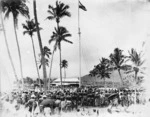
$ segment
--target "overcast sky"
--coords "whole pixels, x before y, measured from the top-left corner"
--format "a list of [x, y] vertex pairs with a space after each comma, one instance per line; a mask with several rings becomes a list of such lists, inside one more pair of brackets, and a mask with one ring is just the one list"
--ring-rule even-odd
[[[84, 4], [87, 9], [87, 11], [80, 10], [80, 22], [82, 45], [82, 75], [88, 74], [94, 65], [98, 64], [100, 57], [107, 57], [113, 52], [114, 48], [118, 47], [124, 51], [125, 55], [132, 47], [139, 51], [142, 49], [146, 50], [145, 55], [147, 59], [150, 58], [147, 53], [149, 53], [150, 49], [148, 48], [150, 35], [150, 4], [144, 0], [81, 0], [82, 4]], [[60, 25], [65, 26], [72, 35], [73, 36], [67, 39], [73, 42], [73, 44], [70, 44], [62, 42], [62, 59], [66, 59], [69, 65], [67, 71], [67, 77], [79, 77], [79, 56], [78, 25], [78, 0], [60, 0], [70, 6], [71, 18], [65, 17], [60, 20]], [[36, 78], [37, 76], [33, 55], [31, 39], [28, 35], [23, 35], [22, 23], [26, 20], [20, 16], [19, 18], [17, 34], [18, 33], [21, 52], [22, 57], [23, 69], [23, 76], [25, 77], [29, 76], [30, 77]], [[40, 26], [44, 29], [41, 31], [42, 43], [52, 49], [53, 45], [49, 45], [48, 41], [57, 22], [53, 21], [46, 20], [48, 7], [49, 4], [55, 6], [55, 0], [37, 0], [37, 10]], [[6, 79], [12, 79], [8, 81], [10, 81], [15, 79], [11, 68], [6, 49], [2, 32], [0, 32], [0, 41], [1, 39], [0, 48], [0, 61], [1, 77]], [[15, 38], [13, 27], [12, 16], [10, 18], [5, 20], [5, 24], [8, 41], [11, 51], [17, 72], [17, 73], [20, 78], [19, 60]], [[59, 54], [57, 51], [54, 56], [54, 60], [52, 72], [52, 77], [59, 77]], [[38, 53], [40, 52], [37, 37], [34, 33], [34, 40], [36, 48], [37, 57], [39, 60]], [[29, 5], [31, 19], [33, 17], [33, 9], [32, 0], [29, 0], [28, 7]], [[147, 41], [143, 49], [142, 46], [143, 41]], [[147, 62], [148, 67], [150, 64], [149, 59]], [[49, 68], [47, 68], [47, 72], [49, 76]], [[41, 73], [42, 78], [42, 72], [40, 69]]]

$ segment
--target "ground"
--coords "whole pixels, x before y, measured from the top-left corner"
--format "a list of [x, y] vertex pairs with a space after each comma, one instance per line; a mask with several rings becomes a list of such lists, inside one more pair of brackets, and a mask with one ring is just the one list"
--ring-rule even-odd
[[[112, 109], [112, 113], [110, 113], [106, 110], [110, 107], [104, 108], [80, 108], [80, 111], [75, 111], [64, 113], [66, 112], [61, 112], [61, 114], [56, 114], [49, 117], [81, 117], [85, 116], [83, 117], [149, 117], [150, 115], [150, 110], [149, 112], [150, 104], [150, 103], [145, 104], [147, 105], [141, 105], [131, 106], [124, 111], [124, 108], [121, 107], [115, 108]], [[23, 108], [22, 108], [18, 111], [10, 111], [12, 112], [8, 111], [3, 111], [0, 116], [1, 117], [27, 117], [30, 115], [27, 115], [27, 110]], [[44, 117], [43, 115], [39, 115], [38, 117]], [[47, 117], [48, 117], [50, 116], [48, 115]], [[98, 113], [96, 112], [99, 111]]]

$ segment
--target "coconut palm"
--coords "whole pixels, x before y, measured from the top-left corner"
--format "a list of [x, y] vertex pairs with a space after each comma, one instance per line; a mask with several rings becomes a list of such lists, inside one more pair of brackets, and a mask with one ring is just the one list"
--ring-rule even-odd
[[[37, 31], [36, 26], [36, 25], [33, 19], [32, 20], [28, 20], [27, 19], [26, 24], [22, 24], [22, 25], [25, 30], [23, 33], [24, 35], [27, 34], [31, 37], [32, 44], [34, 57], [36, 67], [38, 78], [40, 78], [39, 70], [38, 67], [37, 62], [35, 49], [33, 37], [33, 34]], [[39, 81], [39, 85], [41, 89], [41, 85]]]
[[52, 20], [54, 20], [55, 18], [57, 25], [57, 29], [59, 26], [60, 19], [66, 16], [70, 17], [71, 15], [69, 11], [68, 12], [69, 7], [70, 6], [66, 5], [63, 3], [59, 1], [60, 2], [56, 1], [56, 6], [54, 7], [50, 5], [47, 7], [49, 8], [48, 13], [50, 14], [47, 18], [47, 19]]
[[[54, 47], [53, 47], [53, 52], [52, 51], [51, 62], [50, 63], [49, 79], [51, 79], [51, 73], [52, 73], [52, 63], [53, 63], [54, 52], [57, 50], [57, 45], [55, 41]], [[48, 82], [49, 83], [49, 85], [48, 85], [48, 91], [50, 89], [50, 82]], [[50, 80], [49, 80], [50, 81]]]
[[134, 72], [135, 76], [134, 74], [134, 78], [135, 88], [134, 86], [135, 90], [135, 95], [134, 102], [136, 105], [136, 90], [137, 84], [141, 84], [139, 83], [143, 81], [142, 80], [143, 76], [138, 76], [139, 72], [140, 74], [144, 74], [144, 70], [147, 68], [143, 67], [143, 65], [145, 61], [145, 60], [142, 59], [143, 56], [142, 51], [139, 53], [134, 49], [132, 47], [131, 51], [127, 51], [129, 52], [129, 57], [128, 61], [129, 59], [132, 63], [130, 70], [127, 71], [127, 73], [131, 73]]
[[101, 77], [99, 78], [104, 79], [104, 88], [106, 83], [105, 80], [106, 82], [106, 78], [110, 78], [110, 74], [111, 74], [109, 69], [110, 67], [109, 60], [105, 58], [101, 57], [103, 58], [101, 59], [99, 64], [93, 67], [95, 68], [91, 71], [90, 72], [91, 77], [92, 76]]
[[[47, 64], [45, 65], [49, 66], [49, 59], [51, 54], [50, 49], [46, 46], [45, 45], [43, 49], [44, 55], [44, 60], [43, 62], [40, 58], [40, 62], [39, 69], [40, 69], [42, 65], [43, 67], [43, 64]], [[41, 54], [40, 55], [41, 57]]]
[[[41, 67], [42, 65], [43, 67], [43, 64], [47, 65], [49, 68], [49, 59], [51, 54], [52, 54], [50, 50], [47, 46], [44, 46], [43, 50], [44, 56], [44, 61], [40, 60], [39, 70]], [[49, 83], [48, 85], [48, 90], [49, 88]], [[47, 83], [47, 80], [46, 81]], [[47, 85], [47, 84], [46, 83], [46, 85]], [[47, 89], [47, 86], [46, 87]]]
[[66, 78], [66, 69], [68, 66], [68, 61], [66, 60], [62, 60], [61, 67], [64, 68], [64, 78]]
[[134, 78], [135, 82], [136, 85], [138, 81], [138, 73], [143, 74], [144, 74], [144, 70], [147, 68], [143, 67], [143, 65], [145, 61], [146, 60], [142, 60], [142, 55], [143, 57], [142, 52], [138, 53], [135, 49], [132, 48], [130, 52], [129, 50], [129, 57], [128, 61], [129, 59], [132, 63], [131, 69], [126, 72], [129, 73], [134, 72], [135, 75], [134, 76], [135, 80]]
[[18, 19], [19, 14], [25, 17], [29, 18], [29, 11], [27, 6], [26, 5], [26, 0], [2, 0], [1, 2], [2, 6], [2, 10], [5, 14], [5, 19], [6, 17], [7, 19], [12, 12], [13, 19], [14, 29], [17, 45], [19, 57], [20, 67], [21, 72], [22, 84], [23, 86], [23, 77], [22, 62], [20, 48], [17, 34], [17, 30], [15, 29], [17, 29]]
[[127, 70], [128, 69], [128, 65], [125, 64], [126, 58], [128, 58], [124, 55], [123, 54], [122, 52], [124, 51], [118, 48], [115, 48], [114, 51], [114, 53], [110, 54], [109, 58], [110, 56], [110, 60], [112, 67], [111, 66], [112, 70], [117, 70], [119, 74], [122, 84], [123, 86], [124, 84], [123, 79], [121, 74], [121, 70]]
[[4, 35], [5, 42], [7, 50], [7, 51], [11, 65], [14, 73], [14, 75], [16, 79], [16, 81], [18, 81], [18, 77], [16, 73], [16, 71], [13, 60], [12, 59], [12, 58], [9, 47], [6, 34], [5, 29], [4, 23], [3, 20], [2, 14], [1, 10], [2, 12], [2, 7], [0, 3], [0, 10], [1, 24], [1, 29], [0, 30], [2, 30]]
[[47, 58], [50, 58], [51, 53], [50, 49], [46, 46], [45, 45], [43, 49], [44, 55], [44, 57], [47, 56]]
[[[56, 20], [57, 25], [57, 29], [59, 27], [60, 19], [66, 16], [69, 17], [71, 16], [70, 12], [68, 11], [69, 7], [70, 6], [66, 5], [63, 3], [56, 1], [56, 6], [54, 7], [50, 5], [47, 7], [49, 8], [48, 13], [50, 14], [47, 18], [47, 19], [52, 20]], [[55, 50], [56, 52], [57, 45], [55, 42], [52, 54], [51, 63], [50, 67], [49, 78], [51, 78], [52, 66], [54, 54]], [[63, 74], [61, 72], [60, 70], [60, 74]], [[62, 77], [61, 75], [60, 77]]]
[[61, 43], [62, 41], [67, 42], [72, 44], [73, 43], [65, 38], [72, 36], [71, 35], [67, 30], [65, 27], [60, 27], [57, 29], [56, 27], [55, 30], [53, 33], [53, 35], [52, 35], [50, 40], [49, 41], [50, 44], [51, 42], [55, 41], [55, 47], [59, 49], [60, 59], [60, 73], [61, 87], [62, 85], [62, 81], [61, 66], [61, 61], [62, 63], [61, 56]]
[[37, 15], [36, 4], [36, 0], [33, 0], [33, 4], [34, 14], [35, 22], [37, 30], [37, 35], [40, 49], [41, 56], [41, 60], [43, 64], [43, 70], [44, 84], [44, 88], [46, 92], [46, 87], [47, 81], [46, 83], [47, 76], [46, 65], [45, 61], [46, 63], [44, 56], [43, 48], [42, 41], [40, 33], [40, 29], [38, 25], [39, 24], [38, 21]]

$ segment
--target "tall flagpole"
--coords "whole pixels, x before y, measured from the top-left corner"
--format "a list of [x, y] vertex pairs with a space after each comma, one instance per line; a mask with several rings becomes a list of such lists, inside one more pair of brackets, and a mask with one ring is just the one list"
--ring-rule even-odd
[[[1, 69], [0, 72], [0, 96], [1, 98], [2, 90], [2, 86], [1, 83], [2, 85], [1, 80]], [[1, 102], [1, 101], [0, 100], [0, 102]]]
[[79, 41], [79, 87], [81, 87], [81, 38], [80, 25], [80, 17], [79, 4], [79, 0], [78, 1], [78, 27]]

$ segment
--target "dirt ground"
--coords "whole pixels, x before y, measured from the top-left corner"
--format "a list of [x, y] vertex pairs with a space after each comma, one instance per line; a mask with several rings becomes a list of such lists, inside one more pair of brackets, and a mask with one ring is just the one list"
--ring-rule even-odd
[[[131, 106], [125, 109], [126, 108], [120, 107], [116, 108], [112, 108], [112, 111], [110, 112], [108, 112], [109, 107], [105, 108], [97, 108], [99, 107], [93, 108], [92, 107], [86, 108], [88, 107], [83, 108], [83, 107], [78, 109], [80, 110], [77, 111], [73, 110], [75, 111], [67, 112], [61, 112], [60, 114], [56, 113], [53, 115], [45, 115], [45, 116], [40, 114], [36, 117], [150, 117], [150, 103], [146, 103], [145, 105], [137, 105]], [[20, 110], [16, 111], [13, 109], [8, 110], [10, 111], [3, 110], [5, 111], [0, 111], [0, 117], [30, 117], [29, 113], [28, 113], [27, 109], [21, 108]]]

